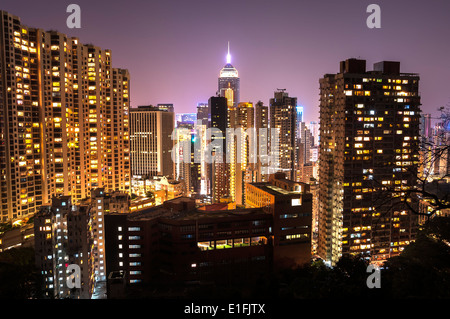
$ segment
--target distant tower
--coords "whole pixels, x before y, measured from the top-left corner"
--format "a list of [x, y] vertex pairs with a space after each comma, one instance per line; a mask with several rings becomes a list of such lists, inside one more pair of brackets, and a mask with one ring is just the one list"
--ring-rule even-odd
[[228, 49], [226, 65], [221, 69], [218, 82], [218, 94], [223, 97], [227, 97], [227, 103], [228, 107], [232, 107], [236, 108], [240, 100], [240, 80], [238, 74], [238, 72], [235, 67], [231, 65], [231, 56], [228, 42]]
[[279, 130], [278, 151], [278, 158], [277, 163], [273, 164], [273, 170], [284, 172], [288, 179], [294, 180], [294, 172], [296, 167], [297, 159], [296, 153], [297, 147], [297, 140], [296, 136], [297, 126], [297, 108], [296, 110], [297, 101], [297, 97], [290, 97], [284, 89], [278, 89], [274, 94], [274, 98], [270, 99], [270, 123], [271, 129], [275, 129]]

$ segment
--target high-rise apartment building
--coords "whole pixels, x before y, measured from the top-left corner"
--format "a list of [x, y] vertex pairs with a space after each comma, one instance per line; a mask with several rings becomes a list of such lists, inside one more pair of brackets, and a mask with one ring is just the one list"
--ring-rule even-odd
[[281, 171], [285, 173], [288, 179], [295, 180], [295, 176], [294, 176], [297, 163], [297, 111], [296, 107], [297, 101], [297, 97], [290, 97], [288, 93], [283, 89], [275, 91], [274, 98], [270, 99], [270, 128], [278, 131], [279, 140], [270, 140], [271, 146], [271, 151], [275, 151], [277, 153], [277, 157], [274, 162], [271, 164], [273, 172]]
[[[81, 201], [80, 207], [89, 207], [89, 214], [92, 238], [92, 248], [91, 252], [92, 258], [92, 271], [94, 274], [95, 281], [105, 281], [107, 276], [106, 272], [105, 257], [104, 219], [106, 214], [113, 213], [119, 213], [124, 214], [129, 212], [130, 204], [130, 198], [128, 193], [118, 191], [106, 192], [104, 188], [98, 188], [91, 191], [90, 197]], [[75, 240], [77, 239], [71, 238], [69, 240]]]
[[131, 161], [131, 171], [133, 176], [166, 176], [172, 178], [174, 177], [174, 162], [172, 158], [172, 151], [174, 144], [172, 138], [175, 122], [175, 114], [171, 108], [163, 107], [155, 107], [151, 106], [141, 106], [130, 109], [130, 139]]
[[116, 190], [128, 190], [130, 185], [128, 120], [129, 104], [129, 73], [125, 70], [112, 68], [111, 52], [92, 45], [83, 45], [76, 39], [55, 31], [45, 31], [23, 25], [18, 17], [0, 10], [0, 131], [0, 220], [4, 221], [33, 215], [41, 205], [50, 202], [53, 195], [69, 195], [76, 201], [88, 196], [92, 188], [101, 187]]
[[331, 264], [335, 264], [342, 255], [363, 254], [375, 262], [384, 260], [399, 253], [414, 239], [416, 218], [401, 201], [402, 195], [413, 186], [416, 180], [414, 174], [417, 169], [420, 115], [419, 78], [417, 74], [400, 73], [400, 62], [385, 62], [375, 63], [373, 71], [366, 71], [366, 60], [350, 59], [341, 63], [340, 73], [334, 74], [326, 74], [320, 81], [320, 103], [319, 204], [318, 245], [317, 249], [319, 256]]
[[[35, 242], [35, 255], [36, 265], [43, 276], [42, 288], [46, 298], [55, 298], [60, 299], [65, 298], [90, 299], [94, 288], [93, 257], [92, 253], [93, 237], [91, 229], [90, 205], [74, 205], [70, 196], [57, 196], [52, 199], [51, 204], [42, 206], [35, 216], [34, 224]], [[79, 286], [72, 287], [67, 284], [73, 272], [71, 266], [76, 266], [79, 270], [74, 276], [72, 283], [79, 281]]]

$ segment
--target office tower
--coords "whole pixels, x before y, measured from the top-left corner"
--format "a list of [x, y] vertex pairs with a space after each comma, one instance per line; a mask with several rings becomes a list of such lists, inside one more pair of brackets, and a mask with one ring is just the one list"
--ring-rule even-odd
[[[226, 116], [227, 124], [226, 128], [234, 129], [236, 120], [236, 110], [240, 101], [240, 80], [237, 69], [231, 65], [231, 56], [228, 42], [228, 50], [226, 64], [220, 71], [218, 82], [218, 95], [226, 98], [227, 104], [227, 114]], [[227, 162], [226, 167], [228, 179], [228, 195], [223, 197], [233, 202], [236, 200], [236, 164], [237, 148], [235, 139], [228, 138], [227, 143], [226, 156]], [[226, 130], [223, 130], [223, 135], [226, 136]]]
[[277, 158], [275, 163], [271, 163], [272, 169], [275, 172], [280, 171], [285, 173], [288, 179], [294, 180], [297, 160], [297, 112], [296, 107], [297, 101], [297, 97], [289, 97], [288, 93], [283, 88], [274, 92], [274, 98], [270, 99], [270, 128], [278, 130], [279, 137], [279, 141], [270, 140], [271, 145], [277, 143], [277, 147], [271, 146], [271, 151], [277, 152]]
[[435, 148], [433, 144], [433, 132], [431, 124], [431, 114], [421, 114], [420, 125], [420, 161], [421, 165], [420, 168], [420, 172], [421, 176], [425, 178], [434, 174], [434, 170], [436, 161], [434, 154], [435, 152]]
[[309, 127], [312, 137], [313, 141], [312, 142], [312, 146], [314, 147], [318, 145], [319, 145], [319, 125], [317, 122], [313, 121], [311, 121]]
[[178, 123], [186, 123], [195, 124], [197, 120], [197, 114], [195, 113], [176, 113], [175, 117], [176, 123], [176, 128], [178, 125]]
[[246, 184], [246, 207], [259, 207], [272, 216], [273, 220], [273, 229], [274, 263], [276, 267], [289, 267], [299, 265], [310, 262], [311, 258], [312, 212], [312, 195], [310, 192], [310, 186], [304, 183], [295, 182], [287, 179], [285, 173], [277, 173], [271, 175], [268, 182], [252, 183]]
[[303, 118], [304, 108], [303, 106], [296, 106], [297, 116], [297, 123], [299, 123], [303, 122]]
[[169, 108], [162, 108], [149, 105], [130, 109], [130, 136], [131, 170], [133, 176], [163, 176], [174, 177], [174, 163], [172, 157], [172, 150], [174, 143], [172, 138], [175, 122], [174, 112]]
[[421, 119], [420, 126], [421, 136], [422, 140], [427, 140], [431, 138], [433, 136], [432, 135], [431, 114], [421, 114]]
[[174, 112], [174, 108], [173, 104], [169, 103], [158, 103], [156, 106], [157, 109], [164, 111], [170, 112]]
[[0, 171], [3, 177], [0, 181], [0, 217], [2, 221], [33, 215], [40, 205], [50, 202], [53, 195], [70, 195], [75, 202], [87, 196], [92, 188], [103, 187], [110, 189], [126, 190], [130, 187], [128, 131], [129, 85], [130, 76], [126, 70], [112, 68], [111, 52], [92, 45], [83, 45], [76, 39], [55, 31], [46, 31], [22, 25], [19, 18], [1, 10], [0, 15], [0, 68], [1, 72], [0, 93], [2, 101], [0, 112]]
[[[59, 196], [53, 198], [50, 204], [42, 206], [35, 216], [34, 225], [36, 266], [43, 275], [43, 288], [46, 298], [55, 298], [59, 299], [66, 298], [89, 299], [93, 293], [94, 279], [92, 268], [92, 254], [93, 236], [91, 230], [90, 207], [83, 205], [74, 205], [70, 196]], [[77, 265], [80, 271], [73, 280], [80, 279], [80, 287], [69, 287], [67, 283], [68, 277], [72, 274], [71, 265]]]
[[258, 101], [255, 106], [255, 130], [258, 154], [256, 162], [256, 182], [263, 182], [268, 181], [269, 171], [269, 156], [268, 152], [269, 148], [269, 107], [264, 105], [262, 101]]
[[185, 178], [185, 163], [191, 163], [191, 132], [193, 129], [194, 125], [189, 123], [179, 122], [178, 121], [177, 126], [174, 130], [173, 135], [173, 139], [175, 144], [172, 153], [175, 169], [174, 177], [177, 181]]
[[210, 124], [211, 118], [210, 119], [211, 113], [209, 107], [209, 103], [198, 103], [197, 106], [197, 110], [196, 119], [198, 124], [198, 121], [201, 121], [201, 124], [209, 126], [208, 125]]
[[432, 164], [433, 174], [437, 177], [441, 178], [450, 174], [450, 146], [449, 148], [450, 140], [450, 124], [449, 115], [443, 117], [441, 121], [437, 122], [434, 127], [432, 139], [432, 147], [430, 151], [431, 155], [430, 161]]
[[[375, 262], [381, 262], [387, 258], [397, 255], [414, 239], [416, 218], [401, 201], [401, 192], [410, 190], [415, 184], [418, 159], [419, 127], [420, 116], [419, 75], [400, 73], [400, 62], [385, 62], [375, 63], [373, 71], [366, 71], [366, 60], [350, 59], [340, 63], [340, 72], [336, 74], [326, 74], [320, 81], [320, 98], [319, 209], [318, 254], [328, 263], [335, 264], [342, 255], [361, 254]], [[416, 205], [413, 201], [409, 205]]]
[[189, 196], [192, 194], [200, 194], [201, 188], [201, 156], [200, 152], [201, 140], [196, 130], [193, 122], [178, 122], [178, 126], [174, 131], [174, 136], [173, 138], [176, 144], [173, 151], [175, 152], [174, 156], [175, 168], [175, 179], [179, 181], [184, 181], [186, 188], [186, 195]]
[[256, 136], [254, 134], [254, 119], [255, 119], [253, 103], [249, 102], [242, 102], [239, 103], [235, 113], [235, 122], [234, 126], [235, 132], [235, 137], [234, 141], [236, 146], [235, 167], [234, 165], [235, 171], [231, 171], [230, 174], [235, 174], [235, 183], [234, 198], [237, 205], [245, 205], [245, 183], [254, 181], [255, 177], [256, 161], [257, 151], [255, 141]]
[[206, 151], [207, 145], [207, 131], [211, 124], [211, 113], [209, 107], [209, 103], [197, 103], [197, 121], [195, 125], [195, 129], [197, 133], [200, 145], [199, 144], [200, 158], [200, 195], [209, 197], [211, 194], [211, 186], [210, 171], [211, 166], [207, 162], [205, 158]]
[[305, 122], [300, 122], [299, 125], [299, 143], [302, 144], [301, 151], [301, 162], [299, 157], [299, 162], [302, 164], [307, 164], [311, 162], [311, 153], [310, 151], [312, 143], [312, 137], [310, 129], [308, 127]]
[[240, 100], [240, 80], [237, 69], [231, 64], [231, 57], [228, 43], [228, 51], [226, 64], [220, 71], [218, 82], [218, 94], [223, 97], [227, 98], [227, 106], [236, 108]]
[[305, 122], [300, 122], [298, 126], [298, 132], [297, 136], [299, 136], [297, 140], [297, 158], [295, 174], [295, 180], [307, 183], [309, 183], [310, 177], [314, 176], [313, 175], [313, 166], [311, 162], [311, 154], [312, 136], [310, 130]]
[[211, 150], [207, 153], [214, 157], [214, 160], [211, 160], [210, 168], [211, 194], [213, 202], [217, 202], [230, 196], [230, 181], [229, 164], [226, 159], [227, 153], [225, 137], [226, 139], [226, 131], [228, 127], [228, 109], [226, 97], [212, 96], [209, 100], [209, 107], [211, 114]]

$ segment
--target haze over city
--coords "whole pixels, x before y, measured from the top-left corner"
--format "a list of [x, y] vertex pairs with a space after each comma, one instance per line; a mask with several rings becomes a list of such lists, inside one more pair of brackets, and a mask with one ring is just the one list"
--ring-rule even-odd
[[372, 64], [384, 60], [402, 61], [402, 72], [419, 73], [421, 78], [420, 91], [423, 112], [438, 116], [437, 108], [449, 104], [450, 97], [447, 91], [448, 55], [450, 44], [447, 40], [450, 23], [448, 16], [450, 5], [449, 1], [376, 1], [381, 9], [381, 29], [368, 29], [366, 7], [374, 1], [253, 1], [206, 1], [202, 0], [182, 1], [76, 1], [81, 9], [81, 29], [69, 29], [66, 25], [68, 1], [18, 1], [4, 0], [1, 8], [19, 16], [24, 24], [48, 30], [52, 29], [80, 38], [81, 43], [90, 43], [113, 50], [113, 65], [129, 70], [132, 77], [131, 106], [173, 102], [176, 113], [195, 112], [196, 103], [205, 102], [216, 93], [218, 73], [226, 62], [227, 44], [229, 40], [233, 65], [238, 69], [241, 80], [241, 100], [255, 103], [259, 100], [267, 104], [276, 88], [282, 88], [298, 99], [298, 104], [304, 106], [304, 121], [309, 122], [318, 119], [319, 90], [318, 79], [326, 73], [338, 72], [338, 62], [353, 57], [367, 60], [368, 69], [372, 69]]

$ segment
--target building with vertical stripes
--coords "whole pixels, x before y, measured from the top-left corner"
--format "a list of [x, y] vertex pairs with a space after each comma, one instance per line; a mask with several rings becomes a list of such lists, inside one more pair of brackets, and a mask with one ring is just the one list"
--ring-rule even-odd
[[71, 37], [56, 31], [48, 31], [23, 25], [18, 17], [0, 10], [0, 207], [0, 222], [33, 215], [41, 205], [48, 203], [54, 195], [68, 195], [76, 202], [88, 196], [93, 188], [104, 187], [108, 190], [128, 191], [130, 186], [129, 129], [128, 124], [130, 77], [128, 70], [113, 68], [111, 52], [93, 45], [82, 44], [78, 38]]
[[136, 108], [131, 108], [130, 115], [130, 138], [131, 160], [131, 168], [132, 176], [165, 176], [170, 178], [174, 178], [175, 164], [172, 158], [172, 150], [175, 143], [172, 139], [172, 133], [174, 132], [175, 118], [175, 114], [172, 109], [155, 107], [151, 106], [140, 106]]

